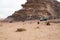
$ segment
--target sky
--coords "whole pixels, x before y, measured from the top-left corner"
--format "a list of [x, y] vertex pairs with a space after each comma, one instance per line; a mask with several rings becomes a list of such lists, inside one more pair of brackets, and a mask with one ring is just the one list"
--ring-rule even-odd
[[17, 10], [21, 9], [22, 8], [21, 5], [22, 4], [26, 3], [26, 0], [0, 0], [0, 18], [5, 18], [11, 15]]
[[[0, 18], [5, 18], [11, 15], [17, 10], [23, 9], [22, 8], [21, 4], [27, 3], [26, 2], [26, 0], [0, 0]], [[60, 0], [58, 0], [59, 1], [60, 3]]]

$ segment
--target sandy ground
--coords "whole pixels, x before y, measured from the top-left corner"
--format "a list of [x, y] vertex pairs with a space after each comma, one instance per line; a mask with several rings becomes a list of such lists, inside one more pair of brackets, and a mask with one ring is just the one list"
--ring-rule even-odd
[[[0, 40], [60, 40], [60, 23], [51, 23], [51, 25], [49, 26], [45, 24], [47, 23], [43, 22], [40, 22], [40, 24], [37, 24], [37, 21], [28, 21], [24, 22], [20, 22], [8, 23], [4, 23], [0, 22]], [[15, 31], [19, 28], [23, 28], [27, 30], [26, 31], [18, 32]]]

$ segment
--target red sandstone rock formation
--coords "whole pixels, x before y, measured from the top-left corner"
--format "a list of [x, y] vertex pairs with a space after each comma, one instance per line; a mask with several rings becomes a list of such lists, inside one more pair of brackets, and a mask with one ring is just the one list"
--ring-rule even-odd
[[23, 9], [16, 11], [15, 12], [15, 13], [5, 19], [7, 20], [11, 20], [9, 19], [16, 21], [20, 21], [29, 20], [33, 20], [38, 19], [43, 16], [44, 17], [48, 18], [49, 19], [53, 19], [60, 18], [60, 2], [59, 2], [56, 0], [26, 0], [28, 1], [24, 4], [22, 4]]

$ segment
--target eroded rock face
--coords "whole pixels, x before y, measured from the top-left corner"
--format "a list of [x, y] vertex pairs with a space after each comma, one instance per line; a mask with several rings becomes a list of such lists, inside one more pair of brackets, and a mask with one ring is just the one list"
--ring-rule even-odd
[[6, 19], [11, 18], [15, 21], [19, 21], [32, 20], [38, 19], [43, 16], [44, 17], [48, 18], [49, 19], [53, 19], [60, 18], [60, 3], [56, 0], [26, 0], [28, 1], [24, 4], [22, 4], [23, 9], [16, 11], [15, 12], [15, 13], [8, 17], [8, 18]]

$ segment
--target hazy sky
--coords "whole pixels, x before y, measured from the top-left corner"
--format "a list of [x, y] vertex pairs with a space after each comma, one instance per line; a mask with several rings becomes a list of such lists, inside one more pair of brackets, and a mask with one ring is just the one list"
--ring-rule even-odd
[[[0, 18], [5, 18], [13, 13], [15, 13], [13, 12], [22, 8], [21, 5], [22, 4], [23, 4], [27, 1], [25, 0], [0, 0]], [[59, 1], [60, 1], [60, 0], [57, 0]]]
[[27, 1], [25, 0], [0, 0], [0, 18], [5, 18], [13, 13], [15, 13], [13, 12], [22, 8], [21, 5], [22, 4], [23, 4]]

